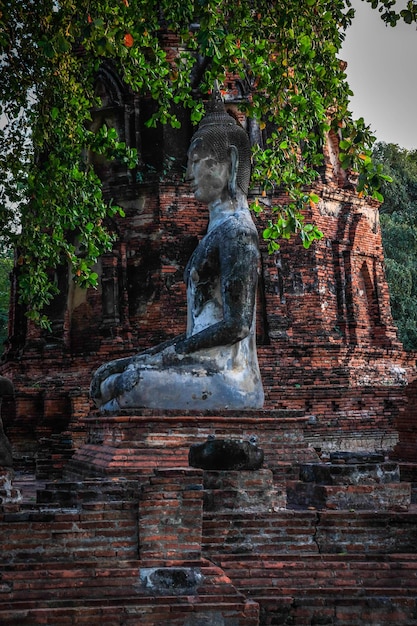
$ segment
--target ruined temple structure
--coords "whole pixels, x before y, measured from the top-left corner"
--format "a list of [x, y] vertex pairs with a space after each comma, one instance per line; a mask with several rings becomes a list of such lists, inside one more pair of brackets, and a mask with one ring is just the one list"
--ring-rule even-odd
[[[73, 283], [67, 267], [59, 267], [54, 274], [60, 293], [48, 308], [53, 332], [45, 332], [27, 322], [16, 295], [18, 266], [14, 269], [9, 338], [3, 358], [2, 373], [12, 379], [16, 389], [15, 406], [9, 407], [8, 432], [16, 447], [16, 455], [29, 459], [37, 454], [40, 440], [67, 430], [79, 430], [79, 418], [90, 411], [88, 392], [92, 371], [108, 360], [132, 354], [184, 331], [186, 308], [183, 275], [185, 265], [207, 225], [206, 210], [195, 201], [188, 185], [184, 183], [184, 169], [192, 128], [184, 112], [178, 111], [183, 125], [179, 131], [168, 127], [149, 129], [145, 126], [152, 103], [127, 91], [110, 66], [104, 66], [97, 77], [97, 92], [102, 98], [102, 107], [94, 112], [93, 126], [107, 125], [116, 127], [121, 138], [138, 149], [142, 161], [137, 171], [129, 172], [116, 163], [108, 164], [91, 154], [104, 185], [106, 195], [124, 208], [126, 218], [116, 218], [110, 226], [118, 236], [112, 252], [103, 256], [98, 263], [99, 289], [83, 291]], [[386, 446], [395, 445], [394, 421], [400, 409], [404, 383], [413, 376], [399, 342], [391, 315], [376, 201], [358, 198], [346, 173], [338, 166], [338, 137], [331, 132], [325, 147], [325, 165], [315, 189], [321, 201], [305, 216], [321, 229], [325, 237], [306, 252], [298, 242], [283, 243], [279, 252], [269, 256], [264, 245], [257, 306], [258, 354], [265, 391], [265, 408], [302, 409], [315, 417], [317, 426], [331, 422], [350, 438], [360, 425], [372, 436], [378, 423], [385, 430]], [[229, 83], [226, 102], [232, 113], [246, 95], [244, 83]], [[245, 122], [252, 141], [264, 141], [260, 130], [249, 120]], [[268, 217], [267, 210], [255, 220], [261, 233]], [[283, 199], [279, 197], [264, 200], [273, 204]], [[352, 421], [352, 430], [345, 422]]]
[[[338, 166], [338, 137], [330, 132], [324, 150], [325, 162], [314, 190], [321, 199], [306, 215], [325, 235], [306, 252], [298, 242], [285, 243], [271, 256], [261, 241], [262, 263], [257, 299], [257, 345], [265, 396], [264, 409], [212, 412], [140, 410], [101, 416], [88, 399], [91, 374], [104, 362], [135, 353], [184, 331], [186, 310], [183, 270], [207, 224], [206, 210], [196, 202], [183, 176], [192, 128], [184, 112], [179, 111], [182, 129], [145, 127], [152, 103], [127, 91], [110, 65], [101, 67], [96, 80], [103, 106], [94, 112], [93, 126], [112, 125], [129, 145], [137, 147], [142, 161], [135, 172], [90, 155], [103, 181], [106, 196], [124, 208], [126, 216], [109, 224], [118, 236], [112, 251], [98, 261], [99, 289], [84, 291], [75, 286], [66, 266], [55, 270], [60, 293], [48, 309], [53, 332], [44, 332], [27, 321], [15, 293], [19, 266], [14, 269], [9, 336], [0, 372], [13, 381], [15, 395], [3, 398], [2, 415], [5, 432], [13, 447], [14, 485], [10, 482], [10, 467], [0, 475], [7, 484], [0, 495], [2, 558], [0, 566], [0, 623], [6, 626], [88, 624], [139, 626], [255, 626], [327, 624], [337, 626], [417, 624], [416, 505], [415, 355], [404, 354], [390, 312], [377, 203], [357, 196], [350, 176]], [[238, 441], [262, 451], [263, 465], [193, 464], [189, 450], [206, 442], [208, 448], [232, 450]], [[248, 96], [245, 83], [230, 80], [225, 98], [228, 109], [237, 116], [239, 102]], [[253, 142], [266, 140], [254, 122], [240, 118]], [[268, 219], [267, 211], [254, 219], [261, 233]], [[284, 198], [264, 198], [273, 205]]]

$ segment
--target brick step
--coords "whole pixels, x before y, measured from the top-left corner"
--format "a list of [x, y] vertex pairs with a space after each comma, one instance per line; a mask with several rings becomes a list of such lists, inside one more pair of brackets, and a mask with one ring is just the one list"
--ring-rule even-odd
[[[266, 554], [241, 556], [237, 558], [229, 554], [212, 560], [218, 563], [240, 591], [259, 604], [263, 624], [303, 626], [314, 624], [336, 624], [340, 626], [362, 626], [366, 624], [413, 626], [416, 622], [416, 606], [417, 564], [414, 554], [387, 554], [379, 553], [365, 560], [363, 555], [309, 554], [298, 555]], [[380, 574], [379, 581], [374, 580]]]
[[203, 551], [205, 557], [216, 561], [217, 555], [274, 554], [336, 554], [340, 553], [366, 555], [368, 559], [379, 553], [414, 553], [417, 540], [417, 515], [415, 509], [409, 512], [365, 511], [336, 511], [288, 510], [258, 514], [251, 513], [241, 514], [204, 514], [203, 523]]
[[379, 558], [364, 559], [358, 555], [354, 559], [346, 555], [315, 555], [307, 554], [301, 558], [288, 555], [278, 555], [272, 558], [268, 555], [257, 557], [242, 557], [238, 559], [231, 557], [223, 557], [218, 562], [220, 566], [242, 592], [253, 597], [261, 594], [266, 596], [275, 594], [284, 596], [301, 593], [327, 593], [326, 589], [337, 591], [352, 589], [361, 590], [389, 590], [396, 595], [407, 595], [403, 590], [415, 594], [417, 587], [417, 562], [414, 554], [392, 555], [380, 555]]
[[125, 597], [122, 602], [114, 601], [99, 601], [94, 604], [88, 605], [79, 602], [72, 606], [22, 609], [0, 610], [0, 623], [4, 626], [35, 626], [39, 625], [58, 626], [76, 626], [98, 624], [104, 626], [181, 626], [185, 623], [196, 624], [210, 624], [221, 616], [225, 616], [225, 623], [232, 624], [236, 626], [259, 626], [259, 605], [249, 600], [243, 600], [239, 602], [223, 602], [217, 598], [200, 601], [196, 607], [195, 597], [158, 599], [154, 597], [140, 603], [136, 597], [128, 601]]
[[309, 626], [315, 624], [321, 624], [343, 626], [401, 626], [415, 626], [416, 622], [415, 594], [401, 596], [393, 594], [390, 590], [371, 590], [367, 590], [362, 594], [352, 594], [349, 589], [343, 592], [338, 590], [332, 594], [318, 594], [314, 597], [302, 594], [290, 598], [285, 596], [260, 596], [256, 599], [261, 608], [262, 624], [275, 625]]
[[106, 503], [100, 502], [83, 502], [79, 507], [68, 509], [52, 509], [42, 510], [41, 506], [33, 506], [16, 511], [3, 512], [0, 516], [0, 528], [3, 550], [11, 563], [28, 562], [38, 563], [43, 559], [61, 562], [111, 558], [125, 560], [137, 557], [138, 534], [137, 523], [137, 501], [125, 502], [114, 501]]
[[244, 553], [266, 553], [287, 552], [318, 553], [318, 548], [314, 538], [318, 512], [308, 511], [300, 511], [284, 510], [277, 512], [260, 512], [204, 514], [203, 521], [203, 549], [208, 559], [218, 553], [224, 554], [231, 553], [237, 554]]
[[311, 482], [322, 485], [362, 485], [392, 483], [400, 481], [400, 471], [398, 463], [391, 461], [385, 461], [382, 454], [376, 454], [357, 453], [356, 456], [352, 453], [346, 453], [340, 452], [330, 454], [330, 462], [304, 463], [300, 464], [300, 470], [299, 479], [304, 482], [311, 483]]
[[287, 508], [303, 508], [314, 507], [318, 509], [369, 511], [407, 511], [411, 503], [411, 484], [403, 482], [364, 484], [336, 484], [332, 485], [316, 484], [312, 482], [287, 481]]
[[[60, 568], [53, 564], [32, 568], [13, 568], [0, 570], [0, 596], [3, 600], [2, 605], [9, 603], [23, 607], [30, 606], [35, 600], [38, 607], [49, 605], [51, 601], [57, 604], [83, 598], [83, 602], [95, 602], [97, 598], [114, 599], [131, 596], [149, 598], [149, 594], [140, 579], [140, 563], [126, 562], [116, 568], [112, 567], [103, 568], [93, 564], [88, 567], [70, 564], [64, 568]], [[204, 597], [216, 597], [219, 593], [224, 597], [235, 597], [237, 592], [217, 566], [196, 567], [202, 573], [203, 581], [199, 586], [202, 588]], [[166, 596], [177, 596], [172, 591], [162, 594]], [[181, 567], [173, 568], [179, 571], [184, 571], [183, 563]]]
[[347, 597], [355, 597], [388, 596], [402, 598], [416, 598], [415, 588], [408, 589], [401, 586], [377, 586], [341, 584], [337, 586], [332, 585], [319, 587], [309, 588], [301, 587], [297, 589], [290, 587], [265, 586], [257, 588], [247, 588], [237, 585], [240, 591], [247, 597], [257, 602], [261, 602], [261, 599], [265, 598], [269, 599], [282, 597], [303, 598], [309, 597], [314, 598], [328, 598], [329, 606], [332, 599], [343, 599]]
[[76, 596], [84, 600], [99, 593], [106, 598], [127, 597], [133, 595], [132, 591], [138, 582], [138, 567], [127, 563], [117, 569], [111, 568], [101, 569], [93, 565], [89, 567], [71, 564], [62, 569], [53, 564], [45, 564], [42, 568], [24, 569], [16, 569], [15, 566], [9, 570], [0, 571], [0, 597], [3, 601], [2, 605], [10, 604], [16, 607], [25, 608], [31, 607], [35, 601], [38, 607], [47, 606], [51, 600], [57, 603], [61, 603]]
[[366, 561], [362, 555], [341, 555], [327, 554], [319, 555], [305, 554], [301, 556], [277, 554], [273, 559], [270, 555], [232, 557], [226, 556], [217, 561], [242, 593], [259, 604], [263, 624], [302, 626], [314, 624], [336, 624], [340, 626], [362, 626], [366, 624], [413, 626], [416, 621], [417, 563], [414, 554], [373, 555]]
[[139, 495], [139, 488], [138, 481], [128, 480], [121, 478], [111, 481], [107, 481], [100, 479], [90, 479], [82, 481], [70, 481], [58, 480], [51, 482], [46, 482], [43, 488], [37, 490], [36, 495], [37, 504], [57, 504], [61, 506], [76, 506], [82, 503], [87, 502], [105, 503], [138, 499]]
[[188, 458], [189, 446], [182, 448], [176, 447], [164, 449], [163, 445], [148, 447], [139, 444], [135, 445], [128, 444], [124, 447], [120, 443], [118, 447], [101, 444], [86, 444], [82, 449], [77, 451], [74, 459], [69, 461], [64, 470], [64, 475], [70, 477], [81, 475], [100, 475], [105, 474], [121, 476], [134, 472], [135, 476], [145, 477], [151, 474], [153, 470], [157, 468], [188, 467]]
[[[190, 617], [201, 615], [201, 623], [211, 623], [207, 617], [214, 606], [221, 615], [228, 616], [238, 626], [259, 626], [258, 605], [252, 601], [247, 601], [220, 568], [207, 562], [171, 563], [171, 568], [161, 567], [160, 563], [133, 561], [119, 562], [118, 567], [100, 567], [93, 563], [82, 566], [78, 564], [60, 565], [53, 563], [47, 563], [37, 566], [11, 565], [0, 570], [0, 623], [5, 626], [47, 624], [63, 626], [67, 624], [97, 624], [113, 626], [117, 624], [144, 624], [151, 626], [184, 624], [183, 619], [190, 611]], [[185, 576], [197, 572], [195, 579], [191, 578], [184, 584]]]
[[271, 563], [276, 564], [290, 565], [294, 563], [298, 563], [303, 567], [309, 567], [314, 568], [321, 563], [329, 564], [348, 563], [363, 563], [365, 568], [374, 567], [374, 564], [384, 563], [394, 568], [398, 566], [403, 566], [406, 562], [408, 567], [417, 571], [417, 561], [415, 552], [392, 553], [382, 551], [369, 555], [364, 553], [360, 554], [356, 553], [351, 554], [343, 553], [336, 554], [331, 552], [327, 553], [314, 554], [310, 553], [301, 554], [297, 553], [296, 556], [275, 551], [273, 555], [263, 552], [256, 555], [222, 555], [218, 566], [221, 567], [220, 562], [228, 566], [229, 563], [241, 563], [242, 567], [246, 567], [245, 562], [255, 562], [255, 560], [264, 567]]

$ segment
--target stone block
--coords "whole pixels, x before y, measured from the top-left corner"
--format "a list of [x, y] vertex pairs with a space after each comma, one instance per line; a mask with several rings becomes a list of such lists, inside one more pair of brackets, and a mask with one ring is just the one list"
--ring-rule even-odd
[[233, 511], [272, 511], [286, 508], [286, 497], [285, 488], [274, 484], [271, 470], [243, 471], [239, 470], [229, 471], [212, 471], [204, 471], [204, 510], [208, 512]]
[[399, 483], [349, 484], [322, 485], [311, 482], [294, 482], [288, 485], [287, 494], [288, 506], [295, 508], [309, 508], [341, 510], [402, 511], [407, 511], [411, 503], [411, 483]]
[[[400, 472], [398, 464], [394, 462], [386, 462], [382, 462], [362, 461], [364, 462], [319, 463], [309, 463], [300, 465], [300, 480], [307, 483], [313, 482], [322, 485], [345, 485], [378, 484], [391, 483], [400, 481]], [[355, 455], [355, 459], [359, 458]]]
[[240, 441], [225, 439], [214, 439], [214, 438], [200, 444], [195, 444], [190, 447], [189, 456], [189, 466], [201, 468], [205, 470], [257, 470], [262, 467], [264, 459], [264, 452], [254, 443], [250, 441]]

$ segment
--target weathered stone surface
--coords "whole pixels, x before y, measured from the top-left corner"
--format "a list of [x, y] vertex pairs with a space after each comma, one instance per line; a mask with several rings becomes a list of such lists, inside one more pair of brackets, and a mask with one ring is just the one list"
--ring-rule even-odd
[[256, 511], [260, 512], [281, 510], [286, 508], [287, 501], [285, 485], [278, 485], [274, 483], [272, 471], [262, 469], [257, 471], [233, 470], [220, 471], [216, 470], [204, 470], [204, 511], [209, 512], [219, 512], [232, 511], [238, 514], [243, 512]]
[[400, 481], [400, 472], [398, 464], [394, 462], [384, 462], [380, 463], [370, 462], [359, 462], [346, 464], [328, 463], [309, 463], [300, 465], [300, 480], [307, 482], [313, 482], [323, 485], [347, 485], [370, 484], [380, 484], [398, 482]]
[[362, 511], [408, 511], [411, 503], [411, 484], [399, 482], [378, 484], [373, 483], [345, 485], [341, 484], [327, 485], [312, 483], [296, 482], [288, 486], [287, 494], [288, 506], [294, 508], [306, 508], [313, 507], [319, 509]]
[[0, 467], [0, 504], [13, 503], [17, 503], [21, 502], [22, 498], [21, 493], [19, 489], [14, 486], [13, 480], [14, 476], [13, 471], [6, 467]]
[[203, 585], [204, 579], [201, 571], [201, 567], [158, 567], [154, 568], [141, 568], [139, 574], [142, 585], [145, 589], [151, 593], [157, 593], [188, 594], [196, 594], [198, 586]]
[[365, 451], [342, 451], [330, 452], [329, 456], [330, 462], [341, 462], [351, 464], [370, 463], [379, 463], [384, 462], [385, 456], [383, 452]]
[[221, 439], [211, 439], [201, 444], [195, 444], [190, 447], [189, 456], [189, 463], [192, 467], [196, 467], [208, 470], [256, 470], [262, 467], [264, 459], [264, 455], [263, 450], [251, 442]]

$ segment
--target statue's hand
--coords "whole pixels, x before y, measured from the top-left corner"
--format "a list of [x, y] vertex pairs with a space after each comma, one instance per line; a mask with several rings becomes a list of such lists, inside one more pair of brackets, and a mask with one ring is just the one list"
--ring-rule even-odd
[[177, 344], [168, 347], [163, 350], [162, 355], [162, 365], [165, 366], [178, 365], [178, 362], [184, 358], [182, 354], [177, 352]]

